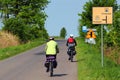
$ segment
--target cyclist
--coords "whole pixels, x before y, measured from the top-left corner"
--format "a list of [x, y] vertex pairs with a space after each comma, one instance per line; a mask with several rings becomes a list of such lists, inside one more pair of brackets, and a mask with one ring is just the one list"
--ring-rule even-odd
[[74, 39], [74, 35], [72, 34], [69, 35], [71, 36], [67, 39], [66, 46], [68, 47], [68, 51], [67, 52], [69, 56], [68, 60], [70, 60], [70, 54], [69, 50], [71, 47], [73, 51], [74, 49], [74, 56], [76, 54], [75, 47], [76, 46], [77, 46], [76, 40]]
[[[56, 41], [54, 41], [54, 37], [50, 37], [48, 43], [47, 41], [45, 49], [46, 53], [46, 60], [47, 62], [47, 57], [52, 56], [54, 56], [55, 58], [55, 62], [56, 60], [56, 58], [57, 53], [59, 53], [58, 45]], [[49, 72], [49, 66], [45, 67], [47, 68], [46, 72]]]

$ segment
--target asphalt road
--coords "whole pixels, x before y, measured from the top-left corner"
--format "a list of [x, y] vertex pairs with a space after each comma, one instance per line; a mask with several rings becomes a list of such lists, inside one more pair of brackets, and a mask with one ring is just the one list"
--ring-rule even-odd
[[68, 61], [68, 55], [66, 54], [67, 50], [67, 48], [65, 44], [67, 42], [64, 40], [59, 40], [57, 41], [59, 46], [60, 52], [57, 56], [57, 59], [58, 65], [56, 69], [54, 69], [54, 74], [52, 78], [51, 76], [50, 78], [49, 73], [46, 72], [46, 68], [44, 67], [45, 57], [44, 49], [45, 45], [40, 46], [30, 50], [22, 53], [18, 55], [2, 61], [0, 61], [0, 80], [77, 80], [77, 66], [76, 62], [77, 63], [75, 59], [74, 58], [74, 62], [72, 62]]

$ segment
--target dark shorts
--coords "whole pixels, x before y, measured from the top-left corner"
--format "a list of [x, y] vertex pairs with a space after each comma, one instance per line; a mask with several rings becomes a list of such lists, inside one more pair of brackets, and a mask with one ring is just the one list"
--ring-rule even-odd
[[47, 58], [47, 57], [52, 56], [54, 56], [56, 60], [56, 55], [46, 55], [46, 60]]

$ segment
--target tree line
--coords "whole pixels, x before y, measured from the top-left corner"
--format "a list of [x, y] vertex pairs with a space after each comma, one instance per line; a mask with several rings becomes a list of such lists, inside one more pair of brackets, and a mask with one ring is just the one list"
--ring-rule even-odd
[[[44, 39], [48, 38], [49, 34], [48, 35], [47, 31], [44, 26], [45, 26], [45, 21], [47, 17], [47, 15], [44, 10], [50, 2], [51, 1], [45, 0], [0, 0], [0, 11], [1, 15], [0, 16], [3, 22], [4, 26], [3, 25], [2, 30], [4, 30], [14, 34], [15, 35], [17, 35], [20, 39], [21, 42], [25, 42], [36, 39], [37, 38], [46, 38]], [[65, 38], [66, 34], [66, 29], [63, 27], [60, 31], [60, 37]]]
[[45, 22], [45, 21], [47, 17], [46, 12], [45, 14], [44, 10], [47, 6], [49, 2], [48, 0], [0, 0], [0, 13], [1, 13], [0, 17], [2, 18], [4, 26], [2, 27], [2, 31], [3, 30], [13, 33], [13, 34], [18, 36], [19, 37], [21, 42], [26, 42], [30, 40], [32, 40], [38, 38], [47, 38], [48, 36], [48, 34], [44, 26]]
[[86, 3], [83, 8], [83, 12], [78, 14], [79, 18], [80, 16], [79, 22], [80, 26], [78, 27], [79, 33], [79, 34], [81, 37], [85, 37], [86, 33], [83, 33], [82, 30], [82, 26], [87, 26], [88, 28], [92, 28], [97, 29], [97, 36], [96, 40], [98, 44], [98, 46], [100, 46], [101, 38], [100, 40], [101, 36], [101, 25], [93, 24], [92, 23], [92, 7], [113, 7], [113, 24], [104, 25], [103, 35], [104, 43], [104, 51], [106, 47], [106, 49], [111, 48], [112, 50], [116, 50], [112, 52], [115, 53], [115, 56], [116, 54], [119, 59], [118, 55], [120, 50], [119, 46], [120, 48], [120, 40], [119, 36], [120, 38], [120, 32], [119, 34], [120, 28], [120, 5], [118, 5], [116, 0], [90, 0], [87, 2]]

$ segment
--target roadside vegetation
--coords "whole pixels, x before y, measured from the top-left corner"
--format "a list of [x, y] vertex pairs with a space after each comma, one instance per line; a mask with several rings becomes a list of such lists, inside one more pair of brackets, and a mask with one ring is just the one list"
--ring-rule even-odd
[[65, 38], [58, 36], [54, 36], [55, 40], [61, 40], [65, 39]]
[[95, 7], [112, 7], [113, 9], [113, 22], [112, 24], [108, 24], [104, 25], [103, 33], [104, 45], [105, 47], [104, 48], [106, 55], [107, 53], [109, 57], [110, 57], [116, 62], [120, 64], [119, 61], [120, 63], [120, 40], [119, 36], [120, 38], [120, 32], [119, 34], [120, 28], [120, 5], [116, 3], [118, 2], [115, 0], [108, 0], [110, 1], [106, 0], [90, 0], [87, 2], [86, 3], [83, 8], [84, 11], [78, 15], [82, 18], [79, 19], [79, 24], [80, 24], [78, 28], [79, 28], [79, 34], [81, 37], [85, 37], [86, 35], [86, 33], [84, 32], [82, 32], [82, 28], [83, 26], [87, 26], [88, 29], [96, 29], [96, 39], [99, 44], [97, 45], [100, 46], [101, 36], [100, 38], [101, 34], [101, 25], [92, 24], [92, 8]]
[[2, 21], [3, 25], [0, 30], [0, 60], [5, 59], [12, 56], [20, 53], [27, 50], [40, 45], [44, 43], [48, 37], [49, 36], [46, 29], [45, 28], [45, 23], [47, 16], [47, 15], [44, 10], [47, 6], [49, 3], [49, 1], [47, 0], [25, 0], [21, 1], [17, 0], [0, 0], [0, 17]]
[[26, 43], [32, 40], [43, 37], [44, 38], [48, 38], [48, 34], [46, 29], [45, 28], [45, 23], [47, 16], [47, 15], [44, 10], [47, 6], [49, 2], [48, 0], [20, 0], [22, 1], [16, 0], [0, 0], [0, 17], [2, 21], [3, 24], [2, 29], [3, 30], [11, 33], [19, 37], [20, 42], [22, 43]]
[[4, 31], [0, 31], [0, 48], [4, 48], [12, 46], [16, 46], [20, 44], [19, 38], [18, 37], [14, 35], [9, 32], [9, 33]]
[[104, 56], [104, 63], [102, 68], [101, 60], [101, 56], [100, 47], [99, 49], [96, 45], [92, 45], [85, 43], [83, 39], [78, 38], [77, 40], [78, 44], [77, 48], [77, 52], [78, 68], [78, 80], [120, 80], [120, 65], [115, 63], [112, 59], [105, 55]]
[[16, 46], [11, 46], [4, 48], [0, 48], [0, 60], [2, 60], [13, 56], [21, 53], [28, 50], [36, 47], [43, 44], [43, 42], [44, 44], [46, 40], [44, 39], [39, 38], [39, 39], [34, 40], [29, 42], [25, 44], [21, 44]]
[[[35, 39], [23, 44], [24, 43], [20, 43], [18, 37], [13, 35], [13, 34], [6, 32], [1, 31], [0, 34], [0, 60], [1, 60], [14, 56], [18, 54], [21, 54], [23, 52], [31, 49], [41, 45], [47, 42], [49, 40], [47, 39], [41, 38]], [[64, 39], [58, 36], [54, 36], [55, 38], [55, 40], [61, 40]]]

